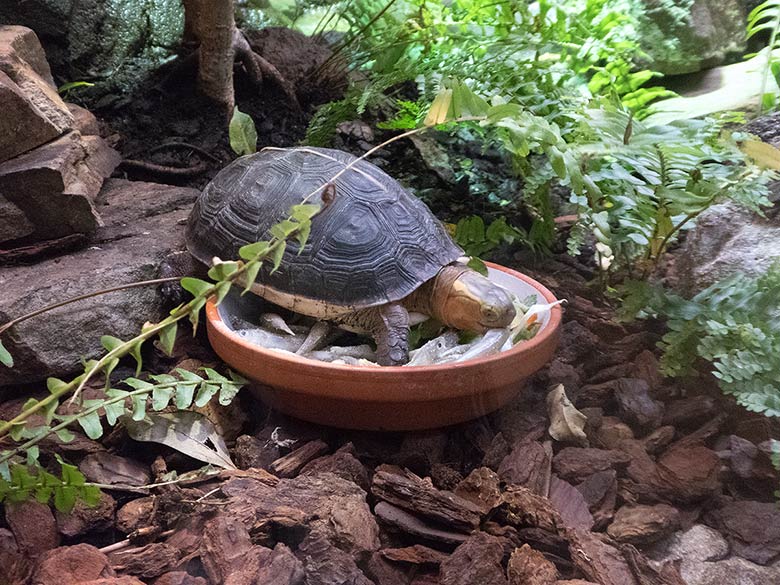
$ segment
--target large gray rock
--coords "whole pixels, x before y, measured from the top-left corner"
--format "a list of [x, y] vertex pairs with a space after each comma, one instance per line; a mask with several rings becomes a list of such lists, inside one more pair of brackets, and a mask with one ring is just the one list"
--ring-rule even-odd
[[93, 233], [101, 222], [93, 203], [100, 190], [105, 178], [109, 177], [122, 158], [100, 136], [82, 136], [77, 132], [69, 132], [61, 137], [35, 149], [0, 164], [0, 208], [6, 208], [11, 216], [18, 215], [18, 210], [23, 213], [25, 221], [15, 224], [13, 229], [6, 232], [0, 231], [0, 242], [14, 240], [28, 236], [36, 240], [52, 239], [76, 233], [87, 234]]
[[745, 27], [747, 12], [741, 0], [649, 0], [636, 4], [639, 14], [640, 45], [650, 58], [649, 68], [671, 75], [695, 72], [722, 64], [741, 60], [746, 51]]
[[688, 585], [764, 585], [780, 583], [780, 562], [770, 566], [761, 566], [736, 556], [729, 556], [729, 545], [719, 532], [707, 526], [698, 524], [685, 531], [680, 531], [645, 552], [655, 560], [663, 562], [673, 561], [680, 562], [680, 574]]
[[0, 26], [0, 123], [0, 163], [56, 138], [74, 126], [74, 118], [58, 94], [43, 50], [38, 39], [31, 29], [19, 26]]
[[[54, 302], [109, 287], [157, 277], [159, 263], [171, 250], [180, 248], [183, 238], [183, 224], [198, 193], [193, 189], [113, 179], [106, 182], [96, 204], [106, 225], [99, 229], [88, 248], [66, 256], [51, 259], [32, 266], [4, 267], [0, 272], [0, 323]], [[15, 358], [15, 368], [0, 368], [0, 386], [43, 379], [48, 376], [63, 376], [78, 370], [80, 356], [94, 358], [101, 352], [99, 337], [108, 334], [127, 339], [137, 334], [143, 322], [159, 320], [161, 300], [155, 287], [143, 287], [114, 293], [75, 303], [22, 323], [5, 334], [3, 342]]]
[[173, 47], [177, 45], [183, 30], [183, 8], [180, 0], [3, 0], [0, 4], [0, 23], [22, 24], [33, 29], [43, 40], [51, 63], [70, 80], [86, 79], [97, 82], [107, 91], [123, 88], [130, 89], [171, 56]]

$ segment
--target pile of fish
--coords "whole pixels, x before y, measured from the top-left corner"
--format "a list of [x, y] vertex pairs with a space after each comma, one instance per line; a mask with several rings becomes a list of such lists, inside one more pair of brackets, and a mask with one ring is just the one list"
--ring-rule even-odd
[[[233, 316], [232, 324], [236, 334], [253, 344], [276, 351], [290, 353], [329, 363], [378, 367], [374, 348], [369, 344], [342, 330], [322, 321], [315, 321], [311, 324], [290, 324], [277, 313], [269, 312], [260, 315], [257, 325]], [[410, 352], [410, 360], [406, 366], [418, 366], [459, 362], [492, 355], [511, 348], [514, 344], [532, 337], [536, 333], [552, 307], [560, 303], [537, 304], [535, 295], [521, 301], [515, 300], [516, 318], [509, 327], [501, 329], [491, 329], [480, 335], [472, 336], [465, 342], [463, 332], [446, 330]], [[345, 335], [351, 338], [344, 341]]]

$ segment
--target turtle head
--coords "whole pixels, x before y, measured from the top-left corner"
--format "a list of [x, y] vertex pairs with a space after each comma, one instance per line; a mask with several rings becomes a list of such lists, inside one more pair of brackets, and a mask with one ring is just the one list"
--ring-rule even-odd
[[481, 333], [488, 329], [509, 327], [516, 313], [511, 296], [506, 290], [475, 271], [460, 265], [450, 265], [443, 268], [437, 276], [433, 298], [433, 313], [441, 322], [456, 329], [473, 331]]

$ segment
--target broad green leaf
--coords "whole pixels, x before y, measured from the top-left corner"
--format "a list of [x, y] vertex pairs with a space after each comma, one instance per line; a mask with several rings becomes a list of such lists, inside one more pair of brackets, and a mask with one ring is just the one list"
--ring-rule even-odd
[[467, 265], [469, 267], [483, 275], [487, 276], [488, 272], [487, 267], [483, 261], [479, 258], [474, 256], [469, 258]]
[[0, 340], [0, 363], [7, 367], [13, 367], [14, 363], [13, 357], [11, 355]]
[[270, 246], [270, 241], [261, 241], [242, 246], [239, 250], [240, 257], [245, 260], [251, 260], [259, 255], [261, 256], [265, 254]]
[[311, 220], [303, 220], [300, 224], [299, 229], [296, 235], [297, 240], [299, 245], [298, 255], [300, 255], [303, 251], [310, 234], [311, 230]]
[[89, 414], [80, 416], [78, 419], [79, 424], [89, 438], [94, 440], [99, 438], [103, 434], [103, 430], [98, 412], [96, 411]]
[[279, 241], [273, 251], [272, 255], [273, 267], [270, 274], [272, 274], [278, 269], [281, 264], [286, 247], [286, 241]]
[[160, 346], [166, 355], [171, 356], [174, 348], [178, 326], [178, 322], [173, 322], [162, 329], [159, 333]]
[[221, 282], [217, 287], [216, 303], [218, 306], [231, 290], [232, 286], [231, 282]]
[[77, 498], [77, 492], [76, 487], [65, 485], [63, 486], [58, 486], [54, 487], [54, 505], [57, 510], [63, 513], [69, 513], [75, 505]]
[[219, 404], [225, 406], [229, 405], [233, 400], [237, 394], [241, 389], [241, 385], [230, 383], [221, 383], [218, 399]]
[[181, 286], [186, 290], [196, 297], [206, 293], [214, 284], [203, 280], [191, 277], [185, 277], [181, 279]]
[[320, 211], [321, 207], [316, 204], [299, 204], [291, 207], [290, 214], [293, 218], [301, 222], [305, 220], [310, 220]]
[[200, 383], [204, 380], [202, 377], [195, 373], [185, 369], [181, 368], [176, 368], [175, 372], [176, 371], [184, 381]]
[[124, 343], [124, 341], [116, 337], [108, 335], [105, 335], [100, 338], [101, 344], [108, 352], [113, 351]]
[[233, 151], [240, 156], [256, 153], [257, 145], [257, 134], [254, 122], [250, 116], [239, 111], [238, 107], [234, 107], [233, 114], [229, 124], [229, 135], [230, 145]]
[[192, 305], [192, 309], [188, 316], [188, 318], [192, 325], [193, 336], [197, 335], [197, 330], [199, 322], [200, 311], [206, 303], [206, 299], [202, 298]]
[[270, 232], [273, 236], [281, 240], [285, 239], [293, 233], [299, 228], [299, 222], [286, 219], [281, 222], [271, 227]]
[[152, 392], [152, 410], [159, 411], [167, 407], [173, 395], [174, 389], [173, 387], [164, 387], [156, 386]]
[[[56, 431], [55, 430], [55, 434], [60, 441], [64, 443], [69, 443], [75, 439], [75, 435], [67, 428], [63, 428]], [[109, 424], [113, 424], [110, 421]]]
[[146, 414], [146, 395], [133, 395], [132, 400], [133, 410], [131, 418], [136, 421], [143, 420]]
[[218, 372], [212, 368], [204, 367], [203, 370], [207, 375], [208, 380], [218, 382], [229, 382], [230, 380], [222, 375]]
[[63, 381], [59, 379], [53, 377], [49, 377], [46, 382], [47, 388], [51, 394], [57, 394], [61, 392], [67, 384]]
[[205, 382], [201, 384], [196, 396], [194, 404], [198, 407], [204, 407], [219, 390], [219, 386]]
[[262, 261], [257, 261], [248, 265], [248, 266], [244, 274], [244, 278], [246, 283], [244, 288], [241, 294], [245, 294], [250, 291], [256, 280], [260, 270], [262, 267]]
[[209, 277], [216, 281], [223, 281], [236, 271], [238, 270], [239, 264], [234, 261], [223, 261], [225, 262], [220, 262], [211, 267], [208, 273]]
[[38, 458], [40, 453], [39, 448], [36, 444], [32, 446], [28, 447], [26, 453], [27, 465], [31, 467], [36, 465], [38, 462]]
[[195, 390], [197, 386], [197, 382], [181, 382], [176, 385], [175, 405], [178, 409], [183, 410], [188, 408], [191, 406]]

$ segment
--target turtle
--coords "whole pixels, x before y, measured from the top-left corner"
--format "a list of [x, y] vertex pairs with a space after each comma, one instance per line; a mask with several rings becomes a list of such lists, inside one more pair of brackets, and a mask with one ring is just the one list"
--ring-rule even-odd
[[[207, 265], [215, 258], [235, 259], [241, 246], [269, 238], [270, 228], [287, 217], [291, 207], [313, 193], [327, 201], [313, 221], [309, 237], [301, 250], [297, 242], [290, 241], [276, 272], [263, 267], [250, 291], [291, 311], [334, 323], [346, 329], [371, 335], [377, 344], [377, 361], [382, 365], [402, 365], [409, 360], [409, 312], [420, 313], [456, 329], [479, 332], [509, 326], [516, 314], [511, 294], [459, 260], [465, 255], [427, 206], [377, 166], [339, 150], [311, 147], [269, 148], [238, 158], [221, 170], [200, 194], [187, 221], [186, 248], [195, 259]], [[332, 196], [323, 198], [323, 189]]]

